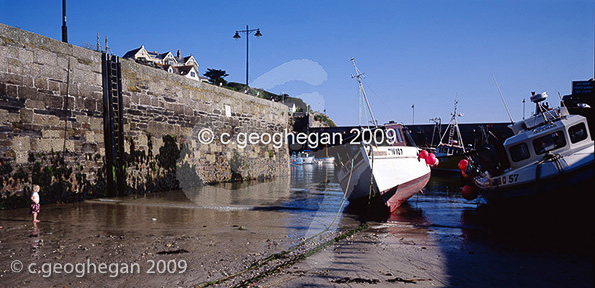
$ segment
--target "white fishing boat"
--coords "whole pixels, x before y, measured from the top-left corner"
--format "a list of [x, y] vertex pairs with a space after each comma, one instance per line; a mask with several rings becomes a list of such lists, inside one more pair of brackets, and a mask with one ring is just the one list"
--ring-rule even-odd
[[334, 157], [330, 156], [331, 157], [316, 158], [315, 157], [314, 162], [320, 165], [329, 164], [333, 164], [335, 159]]
[[[356, 76], [361, 93], [366, 103], [374, 125], [373, 127], [360, 127], [360, 129], [352, 130], [356, 136], [349, 139], [344, 139], [345, 144], [332, 147], [335, 155], [336, 172], [341, 186], [348, 200], [365, 199], [372, 197], [381, 197], [385, 204], [392, 212], [416, 193], [420, 191], [428, 182], [431, 174], [430, 165], [426, 163], [426, 158], [430, 164], [436, 164], [436, 159], [433, 154], [428, 157], [422, 157], [428, 153], [419, 153], [423, 150], [416, 147], [411, 138], [400, 124], [391, 123], [381, 127], [377, 125], [364, 90], [361, 79], [362, 75], [356, 67], [353, 57], [352, 60], [356, 72]], [[373, 137], [366, 139], [366, 134]]]
[[462, 117], [463, 114], [457, 114], [457, 107], [458, 101], [455, 99], [454, 110], [451, 119], [444, 133], [441, 137], [440, 142], [436, 147], [435, 154], [439, 161], [439, 164], [432, 169], [435, 170], [453, 172], [459, 172], [458, 164], [460, 160], [462, 160], [466, 151], [456, 117]]
[[[470, 154], [469, 160], [462, 160], [460, 164], [463, 174], [472, 179], [473, 186], [463, 187], [464, 197], [466, 188], [469, 192], [475, 187], [487, 202], [496, 204], [509, 202], [515, 199], [530, 199], [534, 196], [554, 196], [557, 202], [565, 197], [563, 192], [572, 193], [591, 191], [592, 187], [586, 187], [585, 183], [593, 183], [594, 175], [594, 143], [591, 137], [586, 118], [579, 115], [570, 115], [565, 107], [550, 109], [546, 104], [541, 104], [547, 97], [546, 92], [537, 94], [533, 93], [530, 100], [536, 104], [536, 112], [532, 117], [509, 125], [514, 135], [505, 140], [503, 146], [506, 155], [498, 155], [495, 149], [483, 149]], [[573, 187], [581, 188], [570, 190]], [[467, 193], [473, 195], [472, 191]]]
[[313, 164], [314, 160], [314, 157], [311, 152], [312, 151], [306, 150], [301, 152], [300, 151], [299, 155], [303, 160], [303, 164]]
[[290, 158], [290, 163], [296, 165], [309, 164], [313, 164], [314, 160], [314, 156], [310, 154], [311, 153], [307, 150], [296, 153], [297, 152], [293, 152], [291, 157]]
[[297, 165], [302, 165], [303, 163], [303, 158], [299, 157], [298, 156], [296, 152], [293, 152], [290, 158], [290, 164]]

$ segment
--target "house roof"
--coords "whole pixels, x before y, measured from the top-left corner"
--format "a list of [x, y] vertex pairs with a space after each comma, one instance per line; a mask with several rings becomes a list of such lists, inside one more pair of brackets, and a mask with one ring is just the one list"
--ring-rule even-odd
[[194, 68], [194, 66], [192, 65], [186, 65], [182, 66], [175, 66], [174, 68], [178, 74], [182, 75], [186, 75], [190, 73]]
[[141, 45], [141, 47], [129, 51], [124, 54], [123, 58], [135, 58], [135, 55], [142, 49], [144, 49], [144, 45]]
[[[181, 50], [178, 50], [178, 54], [176, 56], [169, 51], [162, 53], [155, 51], [147, 51], [143, 44], [139, 48], [129, 51], [124, 54], [123, 58], [135, 59], [139, 51], [143, 50], [145, 52], [149, 55], [149, 57], [153, 59], [164, 60], [167, 58], [172, 58], [178, 63], [173, 68], [185, 66], [191, 66], [198, 70], [198, 64], [196, 60], [192, 55], [184, 57], [178, 57]], [[183, 68], [179, 71], [185, 71], [186, 75], [189, 72], [188, 68]], [[196, 65], [186, 65], [191, 59]], [[165, 70], [168, 70], [169, 67], [159, 66]], [[153, 63], [156, 65], [159, 63]]]

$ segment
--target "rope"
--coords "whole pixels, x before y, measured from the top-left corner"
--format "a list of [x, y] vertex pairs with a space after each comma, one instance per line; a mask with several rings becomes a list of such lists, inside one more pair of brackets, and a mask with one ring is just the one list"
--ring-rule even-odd
[[560, 175], [564, 174], [564, 170], [561, 164], [559, 161], [562, 157], [561, 155], [548, 152], [544, 156], [542, 160], [537, 163], [536, 172], [536, 180], [538, 188], [539, 189], [541, 189], [541, 166], [547, 161], [553, 161], [555, 166], [558, 171], [559, 175]]
[[[342, 210], [343, 206], [345, 202], [347, 193], [343, 193], [343, 198], [340, 206], [335, 216], [329, 225], [325, 229], [314, 235], [304, 240], [297, 245], [289, 249], [289, 250], [274, 254], [264, 259], [260, 260], [248, 267], [242, 270], [222, 278], [202, 283], [193, 287], [206, 287], [224, 282], [254, 269], [261, 267], [269, 262], [273, 260], [278, 259], [287, 254], [298, 249], [300, 247], [304, 245], [311, 240], [315, 238], [328, 231], [335, 222], [339, 215]], [[346, 187], [349, 187], [352, 176], [354, 166], [354, 162], [351, 158], [351, 167], [347, 185]]]

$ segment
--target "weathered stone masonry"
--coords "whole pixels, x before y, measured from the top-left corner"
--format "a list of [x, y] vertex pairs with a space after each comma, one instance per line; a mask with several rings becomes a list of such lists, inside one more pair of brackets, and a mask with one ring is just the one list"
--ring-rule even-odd
[[[103, 136], [103, 103], [100, 53], [0, 24], [0, 181], [0, 188], [3, 196], [26, 194], [32, 183], [41, 183], [44, 189], [51, 192], [48, 201], [70, 201], [90, 195], [102, 195], [105, 179], [103, 167], [105, 151]], [[197, 133], [204, 128], [210, 128], [217, 137], [223, 133], [229, 133], [232, 140], [239, 133], [282, 133], [287, 126], [288, 116], [284, 105], [202, 83], [126, 60], [122, 60], [125, 147], [127, 155], [127, 182], [129, 192], [141, 192], [175, 187], [242, 179], [265, 179], [288, 174], [289, 170], [287, 147], [275, 148], [273, 143], [252, 145], [241, 148], [235, 144], [223, 145], [216, 140], [210, 144], [200, 144]]]

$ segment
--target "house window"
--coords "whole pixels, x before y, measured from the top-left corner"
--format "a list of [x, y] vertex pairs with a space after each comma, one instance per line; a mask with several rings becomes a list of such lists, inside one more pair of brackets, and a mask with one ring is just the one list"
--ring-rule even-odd
[[196, 73], [195, 75], [195, 72], [191, 71], [193, 72], [190, 73], [191, 77], [195, 77]]
[[587, 138], [587, 134], [585, 125], [584, 123], [580, 123], [569, 128], [568, 130], [570, 139], [572, 143], [576, 143], [583, 140]]
[[562, 131], [558, 131], [534, 140], [533, 143], [534, 149], [536, 154], [543, 154], [550, 151], [563, 147], [567, 144]]
[[528, 147], [526, 143], [521, 143], [514, 146], [510, 147], [509, 151], [512, 161], [517, 162], [522, 160], [527, 159], [531, 156], [530, 155]]

